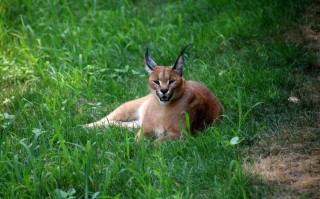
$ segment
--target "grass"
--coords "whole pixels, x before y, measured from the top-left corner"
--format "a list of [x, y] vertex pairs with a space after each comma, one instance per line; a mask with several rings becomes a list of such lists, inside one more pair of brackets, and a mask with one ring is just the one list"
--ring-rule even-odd
[[[0, 198], [71, 198], [75, 197], [94, 198], [246, 198], [262, 196], [262, 191], [255, 189], [250, 176], [243, 173], [241, 163], [246, 158], [240, 156], [240, 151], [254, 141], [261, 131], [270, 124], [256, 108], [270, 110], [277, 104], [284, 104], [292, 84], [291, 73], [293, 69], [306, 64], [305, 51], [298, 45], [287, 42], [281, 35], [296, 23], [296, 19], [304, 6], [302, 1], [193, 1], [77, 1], [3, 0], [0, 6], [0, 89], [0, 140]], [[145, 95], [148, 91], [146, 86], [147, 76], [142, 62], [146, 45], [155, 61], [160, 64], [169, 65], [174, 62], [181, 48], [189, 43], [193, 44], [186, 54], [185, 78], [202, 82], [214, 91], [225, 107], [225, 118], [218, 124], [209, 127], [197, 137], [155, 146], [152, 140], [146, 140], [140, 144], [134, 143], [134, 133], [127, 129], [111, 127], [107, 129], [84, 130], [78, 126], [99, 119], [125, 101]], [[241, 144], [230, 140], [236, 137], [242, 140]]]

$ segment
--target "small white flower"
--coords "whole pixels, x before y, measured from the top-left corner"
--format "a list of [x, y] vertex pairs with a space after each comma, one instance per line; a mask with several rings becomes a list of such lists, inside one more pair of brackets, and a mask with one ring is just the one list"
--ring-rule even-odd
[[293, 96], [290, 96], [288, 99], [288, 100], [290, 103], [294, 103], [294, 104], [299, 102], [300, 101], [297, 97]]
[[217, 74], [220, 76], [222, 76], [223, 75], [225, 71], [222, 71]]
[[1, 103], [5, 105], [6, 104], [10, 103], [12, 101], [10, 99], [6, 98], [5, 99], [5, 100]]

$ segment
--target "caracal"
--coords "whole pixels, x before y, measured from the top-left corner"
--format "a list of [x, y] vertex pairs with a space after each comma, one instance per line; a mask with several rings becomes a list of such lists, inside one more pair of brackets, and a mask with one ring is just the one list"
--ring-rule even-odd
[[[222, 109], [222, 105], [212, 92], [204, 85], [195, 81], [188, 81], [183, 78], [183, 67], [185, 47], [181, 52], [178, 58], [173, 66], [158, 66], [149, 55], [148, 50], [146, 48], [145, 59], [145, 65], [149, 75], [148, 86], [149, 84], [150, 94], [138, 99], [127, 102], [121, 105], [108, 115], [100, 120], [86, 125], [86, 127], [96, 127], [113, 125], [131, 128], [141, 128], [136, 136], [136, 141], [140, 140], [143, 136], [154, 135], [157, 137], [157, 141], [162, 141], [170, 138], [177, 139], [181, 137], [182, 131], [184, 129], [193, 134], [210, 124], [220, 117]], [[186, 124], [186, 117], [189, 117], [189, 124]]]

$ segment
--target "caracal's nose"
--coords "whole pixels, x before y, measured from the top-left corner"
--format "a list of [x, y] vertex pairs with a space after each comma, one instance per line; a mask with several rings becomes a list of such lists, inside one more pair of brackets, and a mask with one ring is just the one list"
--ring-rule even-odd
[[166, 89], [160, 89], [160, 90], [162, 94], [166, 94], [168, 91], [168, 89], [164, 88]]

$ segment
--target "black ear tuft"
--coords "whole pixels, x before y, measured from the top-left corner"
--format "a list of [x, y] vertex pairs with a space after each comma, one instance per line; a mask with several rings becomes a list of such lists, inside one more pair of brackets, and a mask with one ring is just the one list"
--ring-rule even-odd
[[184, 57], [184, 53], [186, 49], [190, 46], [190, 44], [186, 46], [185, 46], [181, 51], [179, 56], [174, 65], [172, 68], [175, 72], [176, 71], [181, 77], [183, 73], [183, 67]]
[[152, 59], [149, 55], [148, 48], [146, 48], [145, 59], [145, 63], [147, 71], [150, 73], [153, 71], [155, 66], [157, 66], [157, 65]]

